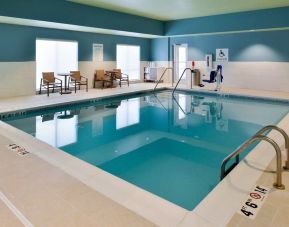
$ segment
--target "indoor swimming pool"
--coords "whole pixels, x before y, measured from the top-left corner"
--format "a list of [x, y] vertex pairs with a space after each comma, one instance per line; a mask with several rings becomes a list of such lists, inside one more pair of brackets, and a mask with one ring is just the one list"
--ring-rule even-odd
[[202, 93], [193, 93], [177, 92], [173, 97], [171, 91], [167, 90], [153, 94], [148, 92], [138, 95], [131, 95], [52, 108], [28, 111], [22, 115], [12, 115], [2, 119], [7, 123], [41, 140], [105, 171], [188, 210], [192, 210], [218, 183], [220, 179], [220, 168], [222, 160], [265, 125], [276, 124], [288, 113], [289, 109], [288, 103], [268, 100], [215, 95]]

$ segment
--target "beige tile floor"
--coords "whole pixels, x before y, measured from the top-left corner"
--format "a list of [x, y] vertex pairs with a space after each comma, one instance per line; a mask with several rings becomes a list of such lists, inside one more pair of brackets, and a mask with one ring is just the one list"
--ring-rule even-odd
[[[126, 93], [142, 91], [146, 90], [148, 91], [153, 89], [155, 85], [154, 83], [136, 83], [129, 86], [124, 86], [115, 88], [101, 89], [91, 89], [87, 92], [84, 90], [77, 91], [77, 93], [72, 92], [71, 94], [66, 94], [60, 95], [60, 93], [52, 93], [49, 97], [44, 94], [40, 95], [28, 96], [15, 97], [4, 99], [0, 99], [0, 113], [10, 111], [26, 109], [53, 105], [61, 103], [67, 103], [76, 102], [82, 100], [104, 97], [105, 96], [113, 96], [122, 94]], [[157, 87], [165, 87], [167, 84], [161, 84]]]
[[[0, 170], [0, 190], [19, 211], [35, 226], [77, 226], [141, 226], [154, 226], [153, 224], [129, 210], [121, 206], [99, 193], [93, 190], [76, 179], [32, 154], [31, 153], [25, 156], [20, 156], [7, 148], [3, 147], [3, 144], [8, 144], [12, 142], [4, 137], [0, 137], [0, 144], [2, 144], [0, 151], [0, 157], [1, 161]], [[0, 226], [21, 226], [21, 224], [3, 203], [0, 202]]]
[[[132, 84], [128, 87], [124, 86], [111, 89], [89, 89], [88, 93], [83, 90], [74, 93], [63, 95], [57, 93], [51, 94], [49, 98], [45, 94], [41, 95], [27, 96], [15, 97], [4, 99], [0, 99], [0, 113], [16, 110], [19, 110], [52, 105], [63, 103], [77, 102], [77, 101], [89, 99], [98, 98], [106, 96], [111, 96], [118, 95], [130, 92], [146, 91], [150, 91], [154, 88], [155, 84], [153, 83], [135, 83], [137, 84]], [[221, 91], [224, 93], [229, 93], [250, 96], [265, 97], [272, 98], [289, 99], [289, 93], [285, 92], [252, 90], [246, 89], [234, 88], [226, 87], [222, 87]], [[198, 90], [207, 90], [211, 91], [215, 88], [213, 86], [203, 87], [204, 88], [197, 87], [193, 87], [193, 89]], [[158, 88], [166, 87], [171, 88], [171, 84], [162, 83], [158, 85]], [[187, 88], [189, 87], [180, 85], [179, 88]]]
[[[155, 225], [90, 188], [78, 180], [52, 165], [32, 154], [25, 157], [21, 157], [2, 146], [12, 141], [1, 135], [0, 140], [0, 189], [5, 195], [30, 222], [37, 226], [153, 226]], [[53, 94], [49, 97], [45, 95], [37, 96], [18, 97], [0, 100], [0, 112], [4, 112], [60, 103], [69, 102], [106, 96], [153, 89], [154, 84], [132, 84], [129, 88], [125, 87], [114, 89], [92, 89], [87, 92], [81, 91], [74, 94], [67, 95]], [[289, 202], [289, 176], [286, 172], [285, 182], [287, 185], [286, 191], [272, 191], [257, 217], [253, 222], [235, 214], [228, 226], [289, 226], [286, 216], [289, 210], [288, 206]], [[255, 91], [244, 89], [224, 88], [221, 89], [225, 93], [235, 93], [243, 95], [262, 96], [276, 98], [289, 99], [289, 93], [261, 91]], [[21, 224], [14, 214], [0, 201], [0, 226], [21, 226]], [[273, 176], [264, 173], [259, 180], [272, 183]], [[171, 86], [166, 84], [162, 84], [159, 86]], [[280, 207], [280, 200], [284, 204]]]
[[[240, 214], [236, 213], [228, 224], [228, 227], [289, 227], [289, 172], [283, 171], [283, 184], [286, 186], [285, 190], [272, 189], [269, 193], [268, 197], [265, 202], [261, 209], [254, 220], [249, 219], [240, 215]], [[266, 172], [263, 173], [257, 182], [257, 184], [270, 188], [272, 187], [272, 184], [275, 180], [275, 173], [274, 173], [276, 166], [275, 160], [273, 160], [268, 167]]]
[[16, 227], [20, 227], [24, 225], [16, 218], [16, 217], [8, 208], [3, 202], [0, 202], [0, 227], [10, 227], [8, 226]]

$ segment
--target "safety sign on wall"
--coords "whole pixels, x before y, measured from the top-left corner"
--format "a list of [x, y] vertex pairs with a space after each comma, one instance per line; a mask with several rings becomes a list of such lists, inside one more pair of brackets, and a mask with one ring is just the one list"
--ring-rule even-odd
[[216, 61], [219, 62], [228, 62], [229, 60], [229, 49], [223, 48], [225, 49], [216, 49]]

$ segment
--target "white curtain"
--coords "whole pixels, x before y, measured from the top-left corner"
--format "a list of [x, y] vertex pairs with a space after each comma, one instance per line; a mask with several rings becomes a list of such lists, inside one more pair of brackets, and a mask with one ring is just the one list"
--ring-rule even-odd
[[[36, 89], [39, 89], [40, 85], [40, 81], [42, 77], [42, 72], [54, 72], [57, 78], [57, 73], [66, 73], [70, 71], [77, 70], [78, 68], [78, 42], [66, 41], [44, 40], [37, 39], [36, 42]], [[64, 79], [61, 76], [60, 79]]]
[[128, 74], [130, 80], [140, 80], [140, 48], [139, 46], [121, 45], [117, 45], [117, 68], [121, 69], [123, 73]]

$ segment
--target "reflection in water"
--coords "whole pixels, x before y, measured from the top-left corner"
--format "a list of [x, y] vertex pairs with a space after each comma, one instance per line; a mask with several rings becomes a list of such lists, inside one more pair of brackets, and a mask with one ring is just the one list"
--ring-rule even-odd
[[136, 124], [140, 122], [140, 98], [136, 98], [132, 99], [124, 100], [120, 103], [122, 104], [117, 108], [116, 115], [116, 129], [120, 129], [126, 127]]
[[185, 118], [186, 115], [185, 110], [187, 107], [186, 102], [186, 98], [187, 96], [183, 94], [179, 94], [178, 97], [179, 108], [178, 111], [179, 112], [178, 115], [178, 119], [180, 120], [184, 118]]
[[[177, 104], [177, 109], [174, 110], [174, 113], [178, 112], [178, 118], [174, 118], [174, 125], [183, 125], [187, 123], [187, 121], [179, 121], [184, 118], [189, 117], [193, 114], [198, 114], [204, 117], [204, 123], [211, 123], [216, 122], [216, 129], [219, 130], [226, 131], [228, 128], [228, 120], [224, 119], [222, 115], [223, 109], [223, 99], [219, 98], [212, 100], [205, 99], [201, 96], [194, 96], [183, 94], [178, 94], [178, 99], [174, 96], [172, 97], [173, 101]], [[174, 109], [174, 104], [173, 107]]]
[[98, 167], [186, 208], [190, 209], [219, 181], [219, 170], [221, 162], [226, 156], [265, 125], [277, 123], [288, 111], [288, 106], [271, 102], [253, 101], [238, 99], [225, 98], [177, 93], [173, 99], [171, 92], [162, 92], [155, 95], [147, 95], [141, 98], [119, 99], [114, 99], [93, 104], [78, 105], [78, 110], [63, 110], [59, 113], [53, 114], [45, 113], [41, 116], [37, 116], [39, 112], [17, 117], [6, 121], [14, 126], [34, 135], [38, 138], [75, 156], [89, 163]]
[[36, 117], [36, 128], [35, 137], [53, 146], [60, 147], [77, 142], [77, 129], [78, 117], [74, 111], [63, 111], [63, 112], [52, 114], [48, 114]]

